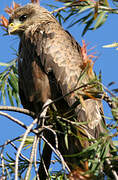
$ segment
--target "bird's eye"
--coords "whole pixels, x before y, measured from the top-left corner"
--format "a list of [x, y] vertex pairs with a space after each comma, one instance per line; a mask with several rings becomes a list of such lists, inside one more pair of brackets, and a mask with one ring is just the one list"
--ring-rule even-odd
[[19, 17], [19, 21], [25, 21], [27, 19], [27, 15], [23, 15]]

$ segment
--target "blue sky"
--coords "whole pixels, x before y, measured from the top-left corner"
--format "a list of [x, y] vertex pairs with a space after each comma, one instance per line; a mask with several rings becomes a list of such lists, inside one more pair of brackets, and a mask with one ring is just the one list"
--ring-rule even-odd
[[[100, 56], [99, 57], [94, 66], [94, 70], [96, 71], [97, 75], [101, 69], [102, 73], [102, 80], [104, 85], [107, 86], [111, 81], [115, 81], [117, 83], [111, 88], [117, 88], [118, 86], [118, 51], [112, 48], [102, 48], [103, 45], [110, 44], [118, 41], [117, 33], [118, 31], [117, 29], [118, 25], [118, 16], [114, 14], [110, 14], [106, 22], [102, 27], [94, 31], [88, 31], [86, 35], [83, 37], [81, 37], [82, 29], [83, 31], [83, 26], [81, 25], [79, 26], [77, 25], [70, 29], [68, 30], [81, 45], [81, 40], [84, 39], [87, 43], [91, 44], [88, 46], [91, 47], [96, 46], [95, 52], [96, 50]], [[11, 47], [17, 49], [18, 43], [18, 37], [12, 36], [2, 36], [3, 32], [0, 28], [0, 62], [6, 62], [11, 60], [15, 58], [14, 52], [11, 48]], [[24, 130], [9, 120], [0, 116], [0, 144], [4, 143], [5, 140], [14, 138], [17, 135], [19, 135], [24, 132]], [[13, 0], [1, 0], [0, 3], [0, 15], [4, 14], [5, 16], [4, 9], [7, 5], [10, 6], [12, 1]], [[28, 124], [32, 122], [31, 118], [26, 118], [26, 115], [25, 117], [20, 114], [15, 113], [15, 116], [24, 122], [28, 123]], [[41, 5], [45, 7], [44, 3], [52, 3], [55, 1], [47, 0], [41, 0]], [[110, 113], [108, 109], [108, 106], [105, 105], [105, 114], [107, 115], [111, 114]], [[28, 0], [25, 1], [21, 0], [16, 0], [15, 2], [22, 4], [26, 4], [23, 2], [28, 2]], [[66, 23], [62, 26], [66, 29], [67, 25]], [[1, 71], [1, 66], [0, 68], [0, 73]]]

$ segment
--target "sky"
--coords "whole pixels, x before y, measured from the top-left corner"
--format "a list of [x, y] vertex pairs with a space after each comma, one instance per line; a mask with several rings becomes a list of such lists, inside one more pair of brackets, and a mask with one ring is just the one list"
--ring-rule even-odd
[[[102, 75], [102, 81], [105, 86], [106, 86], [112, 81], [116, 82], [115, 83], [112, 88], [118, 88], [118, 51], [113, 48], [104, 48], [101, 46], [108, 44], [110, 44], [114, 42], [118, 42], [117, 32], [118, 32], [117, 28], [118, 26], [118, 16], [114, 14], [110, 14], [106, 22], [102, 27], [96, 30], [87, 32], [84, 37], [81, 37], [82, 32], [83, 28], [83, 25], [76, 25], [72, 28], [71, 29], [67, 29], [67, 23], [63, 24], [64, 29], [69, 30], [69, 31], [80, 44], [83, 38], [87, 44], [88, 43], [90, 48], [96, 46], [95, 51], [97, 51], [99, 55], [99, 57], [96, 62], [94, 66], [94, 71], [98, 74], [101, 69]], [[14, 51], [11, 49], [13, 48], [17, 49], [18, 45], [18, 37], [12, 36], [3, 36], [3, 32], [1, 28], [0, 30], [0, 62], [7, 62], [15, 58]], [[24, 131], [23, 129], [6, 118], [0, 116], [0, 144], [3, 144], [7, 139], [11, 139], [18, 135], [22, 134]], [[0, 15], [4, 14], [5, 16], [4, 9], [7, 5], [10, 6], [12, 1], [13, 0], [1, 0], [0, 3]], [[33, 120], [30, 118], [17, 113], [13, 115], [27, 124], [30, 124]], [[47, 7], [45, 4], [48, 3], [54, 3], [54, 1], [48, 0], [42, 0], [41, 3], [42, 6]], [[109, 109], [107, 105], [104, 105], [104, 108], [105, 114], [110, 115], [110, 113]], [[28, 2], [28, 0], [25, 1], [21, 0], [17, 0], [14, 2], [19, 3], [22, 5]], [[57, 4], [61, 6], [60, 2]], [[0, 73], [1, 71], [2, 70], [0, 66]], [[50, 10], [49, 7], [48, 10]]]

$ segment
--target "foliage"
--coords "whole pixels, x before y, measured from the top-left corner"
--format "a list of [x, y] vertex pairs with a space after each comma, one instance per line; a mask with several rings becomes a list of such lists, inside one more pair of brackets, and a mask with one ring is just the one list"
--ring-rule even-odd
[[[97, 140], [89, 139], [93, 144], [81, 152], [76, 154], [70, 155], [81, 159], [80, 163], [83, 168], [78, 170], [80, 174], [85, 178], [83, 179], [89, 179], [90, 177], [88, 174], [93, 175], [93, 179], [96, 179], [98, 175], [101, 179], [107, 177], [108, 179], [112, 179], [116, 176], [114, 175], [118, 170], [118, 143], [114, 137], [118, 137], [118, 125], [117, 127], [118, 119], [118, 100], [117, 96], [113, 94], [118, 92], [118, 89], [116, 89], [111, 92], [107, 89], [101, 83], [101, 75], [99, 79], [95, 77], [94, 82], [99, 88], [99, 92], [96, 92], [92, 95], [85, 90], [83, 94], [92, 98], [96, 98], [96, 94], [100, 96], [103, 95], [104, 99], [110, 107], [113, 117], [109, 118], [109, 123], [106, 125], [108, 130], [107, 133], [102, 134]], [[30, 164], [31, 156], [28, 159], [27, 150], [30, 150], [33, 154], [32, 168], [37, 176], [37, 167], [40, 163], [40, 159], [34, 151], [33, 145], [37, 151], [37, 142], [39, 142], [41, 148], [46, 142], [45, 139], [40, 140], [45, 137], [40, 136], [40, 139], [35, 139], [37, 136], [37, 129], [38, 131], [38, 135], [45, 129], [47, 129], [53, 133], [56, 141], [56, 134], [55, 125], [56, 123], [60, 125], [64, 132], [66, 148], [69, 146], [68, 139], [68, 134], [74, 133], [71, 130], [71, 126], [76, 126], [79, 128], [80, 123], [75, 122], [75, 117], [71, 117], [72, 120], [70, 122], [70, 117], [66, 118], [65, 114], [61, 117], [56, 110], [50, 108], [50, 117], [49, 122], [51, 122], [51, 129], [49, 124], [42, 129], [38, 127], [32, 129], [33, 134], [34, 132], [34, 137], [30, 136], [26, 136], [26, 138], [20, 137], [16, 137], [16, 138], [6, 142], [5, 144], [0, 146], [1, 148], [1, 172], [0, 176], [4, 176], [8, 179], [14, 178], [15, 169], [16, 165], [16, 159], [12, 155], [8, 153], [4, 153], [4, 149], [7, 149], [6, 145], [11, 145], [13, 149], [15, 149], [17, 155], [19, 149], [13, 142], [21, 144], [24, 139], [23, 149], [23, 153], [19, 152], [18, 163], [19, 175], [20, 179], [23, 179], [24, 174], [26, 175]], [[52, 9], [57, 8], [52, 12], [59, 21], [61, 23], [70, 21], [69, 28], [76, 24], [85, 24], [82, 36], [89, 30], [95, 30], [103, 25], [106, 21], [109, 15], [112, 13], [118, 14], [118, 10], [111, 7], [110, 6], [107, 0], [96, 1], [92, 0], [83, 1], [83, 0], [78, 1], [76, 0], [57, 0], [63, 4], [63, 7], [59, 8], [58, 6], [50, 5]], [[0, 73], [0, 96], [1, 104], [7, 104], [9, 98], [11, 106], [17, 105], [19, 107], [20, 103], [18, 92], [17, 58], [14, 60], [6, 64], [1, 62], [0, 66], [5, 66]], [[67, 170], [65, 170], [64, 163], [59, 154], [58, 149], [52, 149], [56, 155], [55, 160], [52, 162], [56, 165], [57, 162], [63, 165], [61, 171], [50, 171], [49, 175], [50, 179], [55, 179], [59, 180], [64, 179], [68, 179]], [[112, 0], [113, 4], [117, 7], [117, 0]], [[82, 76], [85, 74], [88, 69], [88, 62], [87, 60], [86, 69]], [[107, 46], [105, 47], [117, 47], [117, 42], [115, 45]], [[105, 163], [105, 173], [103, 173], [103, 167]], [[88, 164], [88, 168], [85, 167], [86, 160]], [[109, 151], [112, 156], [107, 155]], [[27, 130], [30, 126], [26, 126]], [[31, 174], [29, 172], [29, 180]], [[25, 127], [22, 123], [22, 127], [25, 128]], [[94, 83], [91, 81], [90, 85]], [[109, 97], [106, 92], [110, 94]], [[24, 152], [26, 152], [26, 156], [25, 157]], [[85, 172], [87, 172], [87, 176], [86, 177]], [[7, 22], [6, 20], [3, 22]], [[91, 63], [90, 66], [91, 69]]]
[[[115, 5], [117, 8], [117, 1], [113, 0], [112, 3], [114, 3], [110, 7], [111, 1], [110, 4], [109, 4], [107, 0], [102, 0], [98, 1], [92, 0], [84, 0], [86, 1], [80, 0], [81, 1], [73, 0], [56, 0], [58, 1], [62, 3], [63, 3], [64, 6], [63, 7], [56, 10], [52, 11], [57, 18], [58, 18], [59, 22], [65, 22], [69, 20], [71, 21], [68, 27], [69, 28], [76, 24], [84, 24], [84, 28], [82, 34], [83, 35], [89, 30], [94, 30], [102, 26], [106, 21], [109, 15], [115, 13], [113, 14], [118, 14], [118, 9], [112, 8]], [[53, 4], [52, 7], [50, 4], [50, 7], [54, 8]]]
[[18, 107], [20, 104], [19, 96], [18, 91], [18, 85], [17, 68], [17, 59], [15, 59], [8, 63], [0, 63], [0, 66], [6, 66], [5, 70], [3, 67], [3, 72], [0, 73], [0, 102], [3, 102], [4, 106], [6, 103], [7, 96], [8, 97], [10, 102], [11, 106], [14, 106], [14, 100], [15, 100]]

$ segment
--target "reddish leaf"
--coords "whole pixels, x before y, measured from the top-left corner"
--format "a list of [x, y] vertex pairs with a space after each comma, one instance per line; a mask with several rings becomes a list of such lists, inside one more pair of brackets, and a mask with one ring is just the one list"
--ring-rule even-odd
[[95, 20], [97, 18], [98, 14], [98, 8], [99, 2], [96, 2], [95, 6], [94, 19]]
[[18, 8], [19, 7], [21, 6], [13, 1], [13, 8], [14, 10]]
[[12, 14], [13, 11], [19, 7], [21, 6], [13, 1], [13, 8], [12, 5], [9, 9], [8, 5], [5, 9], [5, 12], [9, 14], [9, 15]]
[[31, 3], [36, 3], [40, 4], [40, 1], [38, 0], [31, 0]]
[[3, 16], [2, 15], [0, 19], [2, 19], [0, 21], [1, 25], [5, 27], [6, 29], [8, 25], [8, 20]]
[[13, 11], [12, 6], [10, 9], [8, 6], [5, 8], [5, 12], [10, 15], [10, 13], [11, 15]]
[[88, 61], [87, 51], [87, 47], [84, 40], [82, 40], [83, 47], [81, 47], [81, 50], [83, 61], [86, 62]]
[[[86, 169], [86, 167], [84, 167], [85, 169], [82, 169], [79, 167], [76, 170], [74, 170], [68, 175], [69, 180], [94, 180], [94, 176], [91, 175], [91, 174], [88, 174], [86, 173], [88, 169], [88, 168]], [[88, 162], [87, 162], [88, 163]], [[85, 166], [86, 166], [86, 165]], [[86, 173], [86, 174], [85, 173]]]
[[81, 46], [81, 52], [83, 61], [83, 65], [82, 63], [81, 67], [83, 71], [88, 65], [88, 69], [87, 72], [90, 78], [91, 77], [93, 76], [93, 67], [94, 63], [92, 59], [95, 57], [93, 54], [89, 55], [87, 55], [87, 46], [84, 40], [82, 40], [83, 46], [82, 48]]

